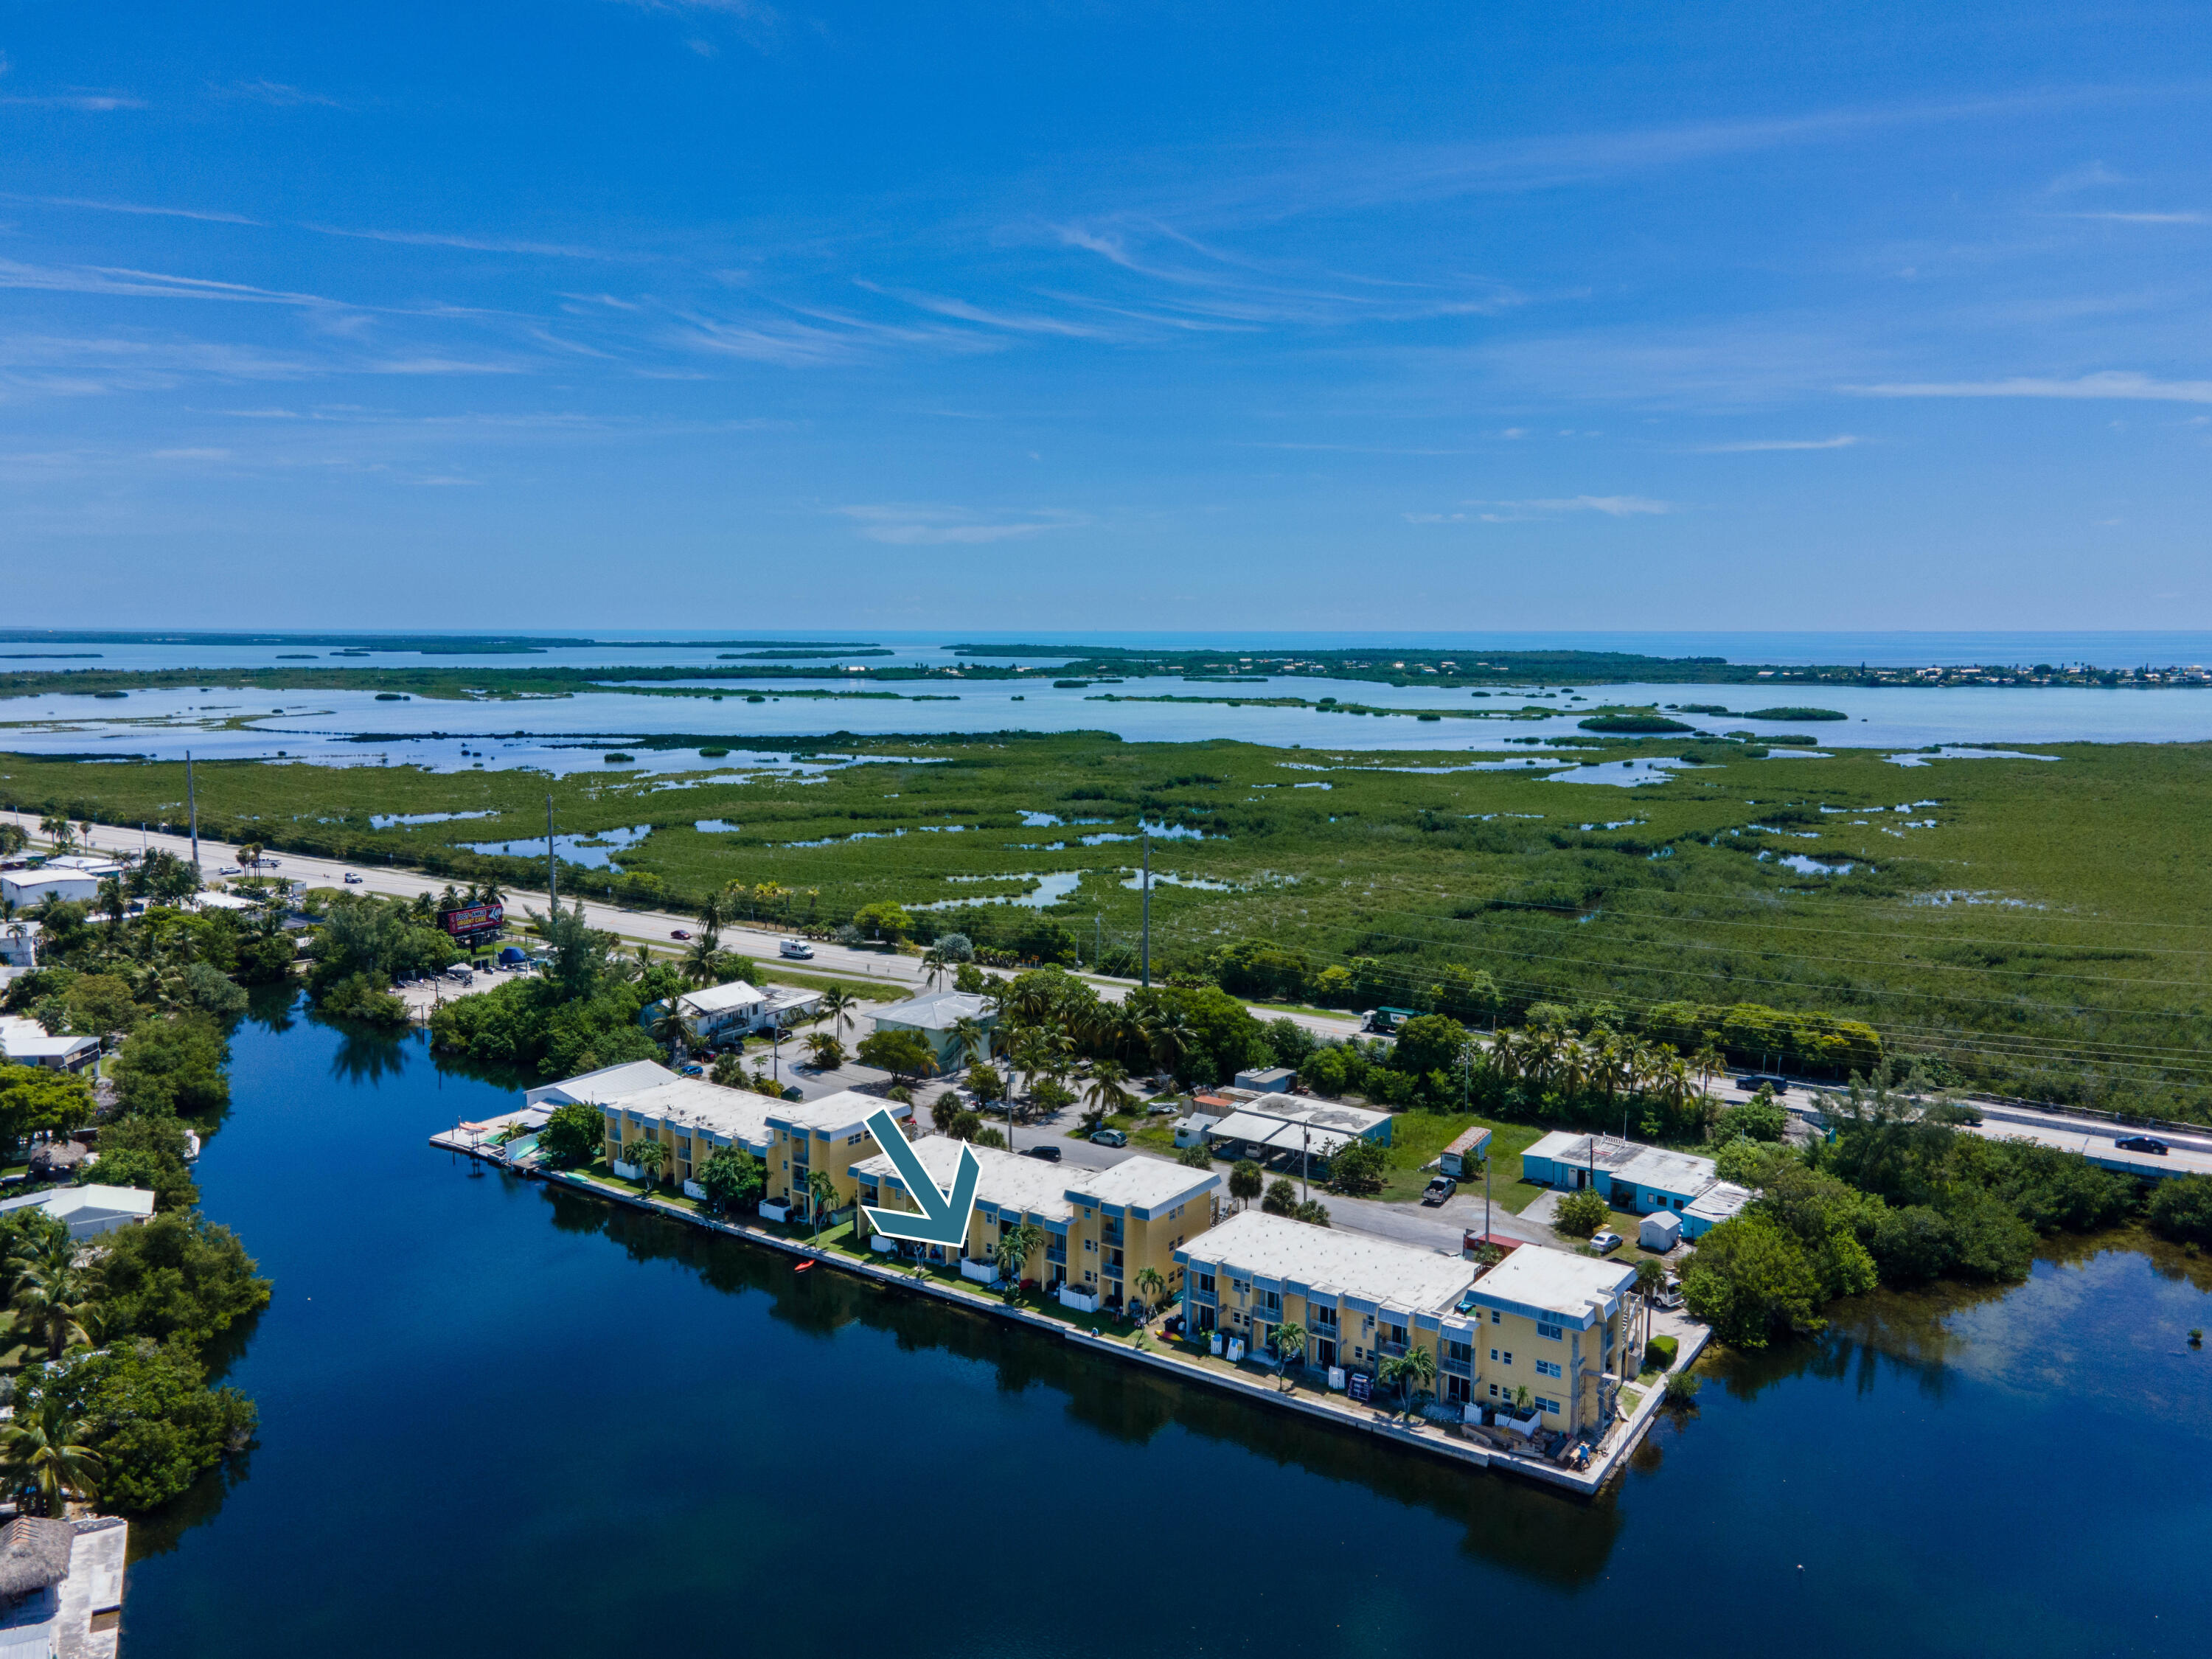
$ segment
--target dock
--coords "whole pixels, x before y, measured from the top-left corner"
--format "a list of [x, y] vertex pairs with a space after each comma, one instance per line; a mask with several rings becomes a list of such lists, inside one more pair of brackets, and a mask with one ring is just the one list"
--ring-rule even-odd
[[[510, 1162], [479, 1135], [448, 1129], [428, 1137], [433, 1147], [474, 1158], [524, 1178], [538, 1180], [748, 1242], [884, 1286], [939, 1300], [1017, 1323], [1124, 1363], [1143, 1365], [1183, 1381], [1241, 1395], [1255, 1403], [1392, 1442], [1475, 1468], [1495, 1469], [1586, 1498], [1595, 1497], [1620, 1469], [1650, 1429], [1664, 1400], [1663, 1379], [1654, 1379], [1624, 1419], [1617, 1419], [1583, 1468], [1567, 1468], [1542, 1457], [1500, 1449], [1460, 1425], [1401, 1416], [1386, 1407], [1299, 1385], [1285, 1391], [1273, 1370], [1247, 1361], [1237, 1364], [1154, 1335], [1146, 1347], [1012, 1304], [982, 1287], [929, 1275], [908, 1265], [886, 1267], [744, 1222], [712, 1218], [665, 1200], [570, 1172]], [[1684, 1322], [1674, 1369], [1685, 1370], [1694, 1362], [1711, 1337], [1707, 1327]]]

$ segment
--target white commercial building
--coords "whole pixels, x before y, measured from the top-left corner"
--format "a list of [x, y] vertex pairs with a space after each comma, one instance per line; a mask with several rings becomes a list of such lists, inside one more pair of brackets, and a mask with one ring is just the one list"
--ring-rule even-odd
[[81, 1240], [146, 1222], [154, 1212], [155, 1196], [149, 1190], [94, 1184], [58, 1188], [0, 1201], [0, 1214], [32, 1207], [40, 1208], [65, 1224], [72, 1239]]
[[15, 903], [19, 908], [32, 908], [49, 900], [91, 902], [97, 898], [100, 878], [74, 868], [47, 869], [0, 872], [0, 898]]

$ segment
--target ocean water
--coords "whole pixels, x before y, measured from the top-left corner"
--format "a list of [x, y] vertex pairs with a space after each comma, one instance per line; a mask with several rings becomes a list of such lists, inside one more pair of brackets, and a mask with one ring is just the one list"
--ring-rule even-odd
[[240, 1336], [227, 1378], [258, 1399], [262, 1440], [245, 1465], [135, 1529], [122, 1635], [126, 1659], [380, 1659], [386, 1655], [788, 1652], [879, 1639], [905, 1656], [1281, 1653], [1346, 1656], [1551, 1649], [1563, 1630], [1694, 1647], [1719, 1659], [1867, 1655], [2196, 1655], [2212, 1605], [2201, 1548], [2212, 1519], [2212, 1360], [2184, 1340], [2212, 1317], [2202, 1265], [2109, 1249], [2039, 1263], [2030, 1283], [1999, 1292], [1875, 1298], [1846, 1308], [1828, 1336], [1716, 1368], [1694, 1417], [1657, 1431], [1621, 1482], [1592, 1503], [1432, 1460], [1076, 1352], [1058, 1340], [787, 1259], [431, 1151], [428, 1133], [512, 1105], [514, 1088], [440, 1070], [416, 1036], [354, 1036], [305, 1018], [265, 993], [235, 1042], [234, 1104], [197, 1168], [209, 1215], [237, 1229], [276, 1285], [274, 1305]]

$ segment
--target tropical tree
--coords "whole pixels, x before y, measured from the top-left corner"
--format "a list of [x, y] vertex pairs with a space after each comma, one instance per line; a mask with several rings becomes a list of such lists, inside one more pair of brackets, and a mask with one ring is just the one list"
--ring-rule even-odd
[[1018, 1290], [1023, 1267], [1030, 1258], [1045, 1242], [1044, 1231], [1036, 1224], [1024, 1220], [1013, 1227], [1002, 1231], [994, 1251], [994, 1259], [1001, 1278], [1007, 1282], [1010, 1295]]
[[74, 1242], [64, 1235], [37, 1243], [18, 1259], [16, 1286], [12, 1303], [27, 1332], [41, 1342], [48, 1362], [58, 1361], [73, 1346], [92, 1341], [88, 1326], [96, 1322], [95, 1297], [100, 1281], [98, 1269], [77, 1263]]
[[1102, 1119], [1127, 1111], [1137, 1103], [1138, 1098], [1125, 1085], [1126, 1073], [1119, 1063], [1108, 1060], [1096, 1063], [1085, 1093], [1093, 1109]]
[[1309, 1332], [1297, 1322], [1286, 1322], [1274, 1328], [1273, 1340], [1281, 1360], [1281, 1382], [1285, 1388], [1291, 1382], [1291, 1367], [1304, 1359], [1309, 1340]]
[[726, 1214], [757, 1198], [764, 1185], [764, 1172], [761, 1161], [741, 1146], [732, 1146], [715, 1148], [703, 1162], [695, 1166], [695, 1179], [717, 1210]]
[[1431, 1349], [1414, 1344], [1401, 1356], [1385, 1360], [1377, 1370], [1382, 1381], [1397, 1388], [1401, 1395], [1402, 1414], [1411, 1414], [1419, 1395], [1432, 1393], [1437, 1374], [1435, 1354]]
[[810, 1173], [807, 1182], [811, 1223], [814, 1237], [817, 1240], [828, 1216], [835, 1212], [838, 1195], [834, 1180], [825, 1170], [816, 1169]]
[[30, 1411], [19, 1411], [0, 1434], [0, 1461], [21, 1489], [35, 1491], [48, 1518], [64, 1519], [72, 1494], [88, 1501], [96, 1497], [96, 1484], [102, 1469], [102, 1460], [86, 1443], [86, 1426], [58, 1393], [43, 1396]]
[[1141, 1027], [1143, 1043], [1160, 1072], [1173, 1073], [1192, 1042], [1194, 1034], [1187, 1019], [1179, 1008], [1165, 1007], [1155, 1010], [1144, 1018]]
[[1644, 1334], [1639, 1346], [1648, 1347], [1650, 1338], [1650, 1325], [1653, 1306], [1664, 1282], [1665, 1273], [1660, 1261], [1645, 1255], [1637, 1261], [1635, 1285], [1642, 1303], [1644, 1314]]
[[720, 981], [723, 965], [718, 935], [709, 927], [691, 942], [682, 963], [682, 972], [690, 983], [702, 987], [713, 985]]
[[629, 1144], [625, 1148], [629, 1161], [640, 1168], [648, 1189], [658, 1185], [661, 1172], [669, 1161], [669, 1149], [665, 1143], [657, 1139], [647, 1139]]
[[1233, 1164], [1229, 1176], [1228, 1186], [1231, 1195], [1242, 1206], [1261, 1196], [1264, 1187], [1264, 1174], [1260, 1165], [1252, 1159], [1240, 1159]]
[[827, 1032], [817, 1031], [810, 1034], [804, 1039], [803, 1045], [808, 1054], [809, 1062], [818, 1069], [830, 1070], [843, 1066], [848, 1057], [843, 1046], [837, 1037]]
[[859, 1000], [855, 994], [842, 988], [833, 986], [821, 994], [817, 1006], [820, 1017], [830, 1020], [831, 1033], [841, 1037], [851, 1026], [854, 1010], [858, 1006]]
[[1157, 1308], [1164, 1298], [1167, 1289], [1166, 1279], [1155, 1267], [1148, 1264], [1137, 1271], [1132, 1281], [1133, 1287], [1147, 1308]]
[[672, 1058], [681, 1056], [690, 1035], [680, 998], [672, 995], [663, 1000], [651, 1016], [648, 1031], [653, 1040], [666, 1046]]

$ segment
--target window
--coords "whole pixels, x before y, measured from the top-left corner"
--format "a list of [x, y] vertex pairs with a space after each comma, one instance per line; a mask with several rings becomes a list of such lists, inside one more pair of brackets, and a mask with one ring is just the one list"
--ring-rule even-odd
[[1538, 1411], [1555, 1415], [1562, 1414], [1563, 1408], [1558, 1401], [1537, 1395], [1534, 1400], [1534, 1405]]
[[1455, 1363], [1466, 1364], [1471, 1362], [1473, 1356], [1472, 1347], [1466, 1344], [1455, 1340], [1449, 1343], [1447, 1348], [1447, 1358]]
[[1490, 1315], [1491, 1322], [1494, 1325], [1502, 1324], [1502, 1312], [1493, 1310]]
[[1539, 1322], [1536, 1327], [1537, 1334], [1540, 1337], [1554, 1340], [1564, 1340], [1564, 1328], [1559, 1324]]
[[1215, 1279], [1212, 1273], [1200, 1273], [1198, 1278], [1198, 1288], [1201, 1293], [1212, 1294], [1215, 1290]]
[[1496, 1383], [1488, 1385], [1489, 1396], [1494, 1399], [1499, 1397], [1499, 1389]]
[[1503, 1352], [1502, 1364], [1510, 1366], [1514, 1363], [1514, 1358], [1510, 1350]]
[[1534, 1363], [1539, 1375], [1557, 1378], [1563, 1376], [1562, 1366], [1558, 1363], [1540, 1359]]

